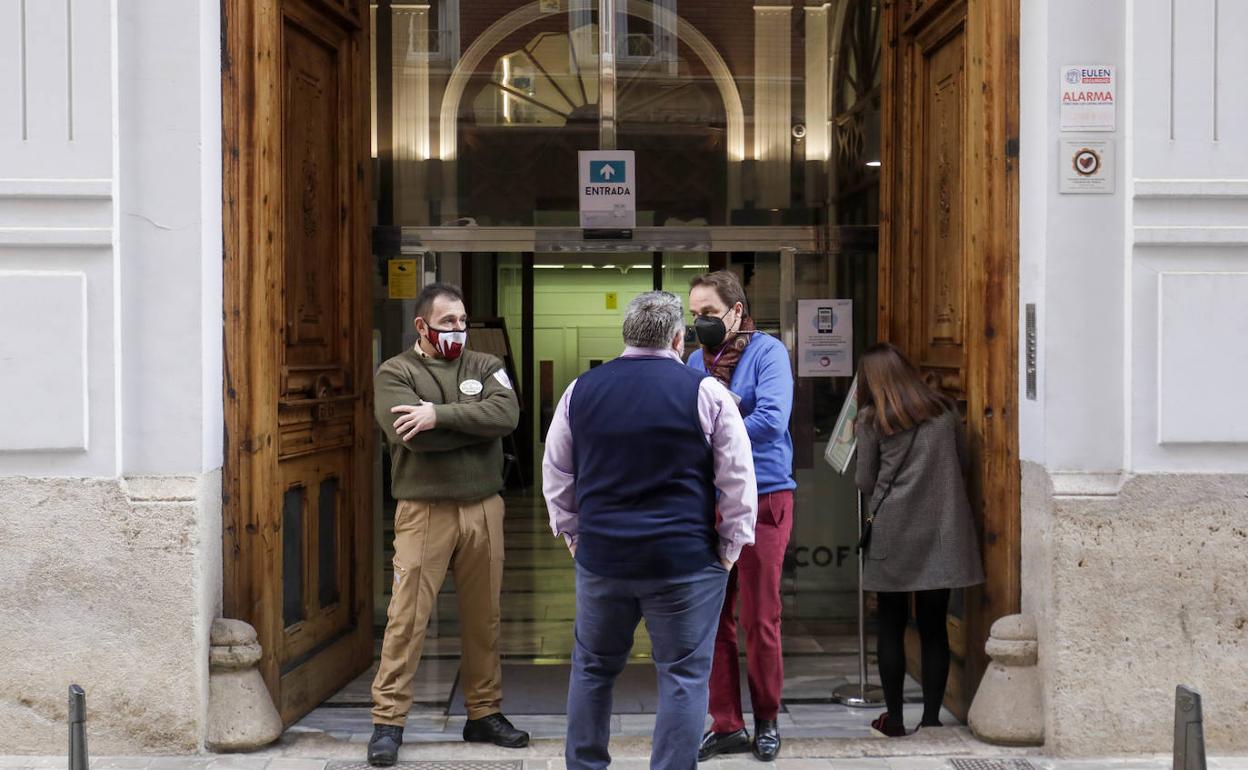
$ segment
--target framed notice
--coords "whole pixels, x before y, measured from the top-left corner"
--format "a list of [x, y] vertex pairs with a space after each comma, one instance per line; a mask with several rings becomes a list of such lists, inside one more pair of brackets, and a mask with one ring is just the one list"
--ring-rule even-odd
[[853, 326], [852, 299], [824, 299], [820, 300], [798, 300], [797, 352], [799, 377], [852, 377], [852, 358]]
[[857, 412], [857, 377], [855, 376], [851, 384], [849, 393], [838, 416], [832, 435], [825, 450], [824, 460], [839, 473], [845, 474], [856, 450], [855, 423]]

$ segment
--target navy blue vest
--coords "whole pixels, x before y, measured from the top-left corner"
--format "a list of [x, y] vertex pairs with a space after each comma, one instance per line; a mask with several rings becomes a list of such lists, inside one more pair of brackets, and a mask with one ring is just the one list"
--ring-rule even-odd
[[579, 519], [576, 559], [581, 566], [601, 576], [633, 579], [677, 576], [706, 568], [717, 560], [713, 455], [698, 417], [699, 389], [705, 375], [670, 358], [639, 357], [617, 359], [584, 373], [576, 382], [569, 405]]

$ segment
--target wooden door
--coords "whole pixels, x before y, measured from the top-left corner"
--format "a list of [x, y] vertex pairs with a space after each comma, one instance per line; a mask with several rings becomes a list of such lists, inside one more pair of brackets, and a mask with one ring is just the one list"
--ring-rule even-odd
[[371, 278], [367, 223], [368, 117], [368, 6], [361, 0], [225, 0], [223, 22], [226, 49], [223, 57], [227, 452], [225, 473], [224, 612], [255, 625], [263, 651], [261, 671], [286, 724], [295, 721], [372, 662], [371, 513]]
[[1017, 445], [1017, 210], [1018, 0], [895, 0], [885, 5], [882, 130], [884, 163], [881, 185], [880, 335], [904, 348], [930, 381], [957, 400], [966, 420], [973, 461], [969, 492], [980, 529], [987, 584], [955, 595], [948, 622], [954, 659], [946, 705], [963, 720], [985, 667], [984, 645], [992, 621], [1020, 610], [1019, 508], [1020, 484]]

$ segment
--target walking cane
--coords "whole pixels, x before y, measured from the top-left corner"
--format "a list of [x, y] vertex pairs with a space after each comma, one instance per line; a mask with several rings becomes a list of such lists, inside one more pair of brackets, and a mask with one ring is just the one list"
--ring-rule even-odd
[[[833, 690], [833, 700], [849, 707], [861, 708], [877, 706], [883, 704], [883, 691], [879, 688], [867, 684], [867, 664], [865, 618], [865, 598], [863, 588], [864, 554], [861, 550], [857, 555], [858, 582], [857, 587], [858, 655], [858, 671], [859, 675], [857, 683], [848, 682]], [[861, 539], [863, 527], [862, 511], [863, 507], [862, 493], [858, 491], [857, 496], [857, 512], [858, 534]]]

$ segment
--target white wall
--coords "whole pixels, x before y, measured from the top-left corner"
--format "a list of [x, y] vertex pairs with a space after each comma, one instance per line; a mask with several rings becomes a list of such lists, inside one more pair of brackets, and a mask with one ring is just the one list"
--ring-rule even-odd
[[[1242, 564], [1242, 522], [1248, 508], [1248, 420], [1243, 409], [1248, 363], [1248, 92], [1241, 81], [1248, 68], [1248, 4], [1223, 0], [1021, 0], [1020, 223], [1020, 304], [1036, 303], [1039, 313], [1039, 399], [1029, 402], [1020, 387], [1020, 447], [1023, 463], [1022, 536], [1022, 608], [1037, 619], [1046, 711], [1047, 752], [1082, 756], [1167, 751], [1174, 685], [1195, 685], [1206, 698], [1206, 730], [1211, 752], [1241, 752], [1247, 745], [1239, 728], [1248, 712], [1232, 661], [1242, 660], [1244, 606], [1231, 565]], [[1060, 133], [1059, 80], [1064, 65], [1111, 65], [1117, 68], [1117, 130], [1109, 133]], [[1071, 161], [1058, 151], [1061, 139], [1106, 140], [1116, 141], [1114, 194], [1060, 194], [1060, 170]]]
[[[1041, 464], [1061, 478], [1102, 475], [1104, 482], [1076, 481], [1070, 492], [1113, 492], [1121, 472], [1248, 472], [1248, 419], [1236, 414], [1248, 369], [1248, 95], [1239, 75], [1248, 70], [1248, 50], [1241, 37], [1248, 24], [1248, 5], [1210, 0], [1099, 0], [1022, 0], [1020, 172], [1020, 308], [1035, 302], [1039, 317], [1039, 398], [1028, 402], [1020, 384], [1021, 458]], [[1108, 64], [1118, 68], [1116, 132], [1059, 132], [1059, 70], [1069, 64]], [[1114, 194], [1059, 194], [1062, 139], [1108, 139], [1116, 142]]]
[[107, 753], [194, 751], [202, 746], [207, 704], [209, 625], [221, 609], [222, 315], [219, 0], [27, 0], [0, 3], [0, 278], [0, 551], [0, 583], [24, 601], [0, 603], [0, 754], [42, 752], [64, 736], [65, 689], [71, 680], [84, 686], [93, 705], [93, 746]]
[[222, 465], [222, 280], [219, 9], [214, 2], [171, 3], [166, 0], [129, 0], [119, 5], [120, 224], [123, 348], [123, 437], [124, 471], [127, 475], [202, 472]]
[[[1020, 166], [1020, 314], [1029, 302], [1038, 306], [1038, 400], [1029, 402], [1020, 392], [1020, 447], [1023, 459], [1042, 463], [1054, 471], [1113, 472], [1123, 467], [1125, 413], [1122, 403], [1124, 376], [1123, 206], [1119, 195], [1062, 195], [1058, 193], [1061, 139], [1115, 139], [1120, 154], [1126, 116], [1118, 106], [1118, 131], [1092, 134], [1059, 132], [1059, 68], [1072, 64], [1109, 64], [1121, 69], [1124, 43], [1122, 3], [1075, 0], [1022, 0]], [[1020, 317], [1020, 351], [1026, 349], [1025, 329]], [[1121, 190], [1122, 163], [1117, 163]]]
[[7, 31], [0, 52], [0, 192], [0, 410], [0, 474], [114, 476], [120, 472], [118, 433], [120, 384], [118, 302], [116, 132], [115, 34], [108, 1], [74, 3], [6, 3], [0, 6], [0, 29]]
[[76, 0], [72, 3], [29, 2], [0, 4], [0, 24], [19, 44], [0, 46], [0, 182], [0, 464], [0, 475], [115, 477], [124, 475], [200, 473], [220, 466], [222, 454], [219, 8], [215, 2]]
[[1134, 384], [1131, 415], [1130, 466], [1139, 472], [1248, 472], [1248, 421], [1243, 414], [1248, 367], [1248, 94], [1242, 79], [1248, 68], [1248, 50], [1242, 34], [1248, 27], [1248, 3], [1209, 0], [1183, 0], [1172, 15], [1170, 2], [1147, 0], [1133, 4], [1134, 53], [1129, 63], [1141, 97], [1133, 102], [1133, 194], [1129, 202], [1132, 219], [1130, 232], [1131, 374]]

